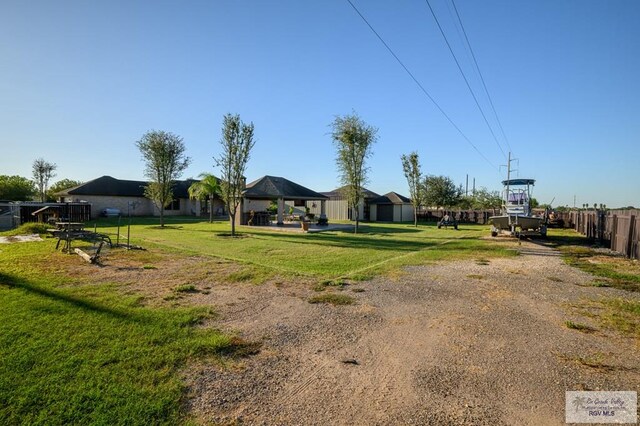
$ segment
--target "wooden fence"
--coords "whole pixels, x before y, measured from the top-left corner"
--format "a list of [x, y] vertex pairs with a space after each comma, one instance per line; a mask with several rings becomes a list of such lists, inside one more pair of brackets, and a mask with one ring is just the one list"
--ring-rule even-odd
[[[87, 203], [47, 203], [25, 202], [19, 204], [19, 215], [20, 223], [35, 222], [46, 222], [51, 218], [57, 218], [62, 221], [79, 222], [88, 222], [91, 218], [91, 204]], [[41, 210], [45, 207], [49, 207], [36, 216], [31, 214]]]
[[461, 223], [468, 223], [487, 224], [489, 217], [498, 214], [499, 210], [419, 210], [417, 214], [418, 221], [429, 222], [435, 222], [439, 221], [447, 214], [453, 219], [454, 219]]
[[627, 258], [636, 259], [640, 259], [640, 210], [614, 210], [610, 211], [596, 210], [590, 211], [575, 211], [563, 213], [560, 215], [563, 220], [566, 227], [572, 228], [589, 238], [599, 242], [603, 246], [607, 247], [626, 256]]

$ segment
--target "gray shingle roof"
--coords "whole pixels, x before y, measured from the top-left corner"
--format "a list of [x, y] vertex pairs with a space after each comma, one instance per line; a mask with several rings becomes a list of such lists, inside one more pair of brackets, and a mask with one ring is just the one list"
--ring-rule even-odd
[[[75, 187], [60, 192], [56, 195], [92, 195], [115, 196], [144, 197], [144, 191], [148, 182], [143, 181], [125, 180], [116, 179], [110, 176], [103, 176]], [[189, 198], [188, 188], [197, 180], [189, 179], [175, 182], [174, 191], [175, 198]]]
[[371, 204], [398, 204], [411, 203], [410, 199], [399, 194], [395, 192], [389, 192], [389, 193], [374, 199], [369, 202]]
[[[345, 186], [338, 188], [328, 192], [322, 192], [320, 193], [332, 199], [341, 199], [343, 198], [342, 191], [344, 187]], [[366, 188], [362, 188], [363, 190], [365, 200], [366, 199], [371, 199], [380, 197], [380, 195], [374, 192], [369, 190]]]
[[275, 199], [281, 197], [286, 199], [319, 200], [326, 200], [328, 197], [282, 177], [269, 176], [267, 175], [248, 184], [245, 190], [243, 191], [243, 195], [248, 198], [261, 199]]

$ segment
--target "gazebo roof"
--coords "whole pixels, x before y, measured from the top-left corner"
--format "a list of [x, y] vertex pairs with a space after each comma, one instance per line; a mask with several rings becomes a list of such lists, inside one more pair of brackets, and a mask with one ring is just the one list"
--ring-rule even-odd
[[255, 199], [272, 199], [283, 198], [289, 200], [301, 199], [302, 200], [326, 200], [328, 197], [282, 177], [269, 176], [267, 175], [248, 184], [246, 188], [243, 192], [244, 197]]

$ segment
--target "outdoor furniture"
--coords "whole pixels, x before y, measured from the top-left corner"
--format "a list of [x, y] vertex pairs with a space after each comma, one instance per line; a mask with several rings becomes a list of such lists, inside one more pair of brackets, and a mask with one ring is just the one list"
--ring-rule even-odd
[[247, 225], [252, 226], [267, 226], [271, 224], [271, 217], [270, 213], [265, 211], [263, 212], [253, 212], [253, 211], [249, 213], [249, 218], [247, 221]]
[[56, 222], [55, 225], [57, 229], [67, 231], [80, 231], [84, 229], [84, 223], [78, 222]]
[[105, 243], [109, 244], [109, 247], [112, 247], [112, 242], [109, 236], [106, 234], [83, 230], [48, 229], [48, 231], [53, 237], [58, 238], [56, 246], [56, 251], [64, 240], [63, 250], [68, 252], [71, 248], [71, 241], [78, 240], [88, 241], [94, 243]]

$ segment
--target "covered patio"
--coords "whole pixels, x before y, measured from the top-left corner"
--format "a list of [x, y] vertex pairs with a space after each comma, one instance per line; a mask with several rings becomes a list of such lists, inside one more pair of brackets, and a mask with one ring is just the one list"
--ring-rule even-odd
[[[285, 201], [292, 201], [294, 205], [306, 209], [307, 201], [316, 202], [320, 202], [320, 219], [326, 219], [326, 203], [328, 197], [282, 177], [269, 176], [267, 175], [248, 184], [243, 192], [243, 199], [240, 208], [241, 213], [240, 218], [240, 224], [245, 225], [250, 224], [249, 221], [256, 216], [261, 217], [269, 214], [268, 209], [272, 201], [276, 201], [277, 205], [276, 226], [284, 226], [285, 210]], [[250, 223], [253, 224], [268, 225], [270, 221], [264, 221], [262, 220], [258, 223]], [[251, 219], [249, 215], [252, 213]]]

